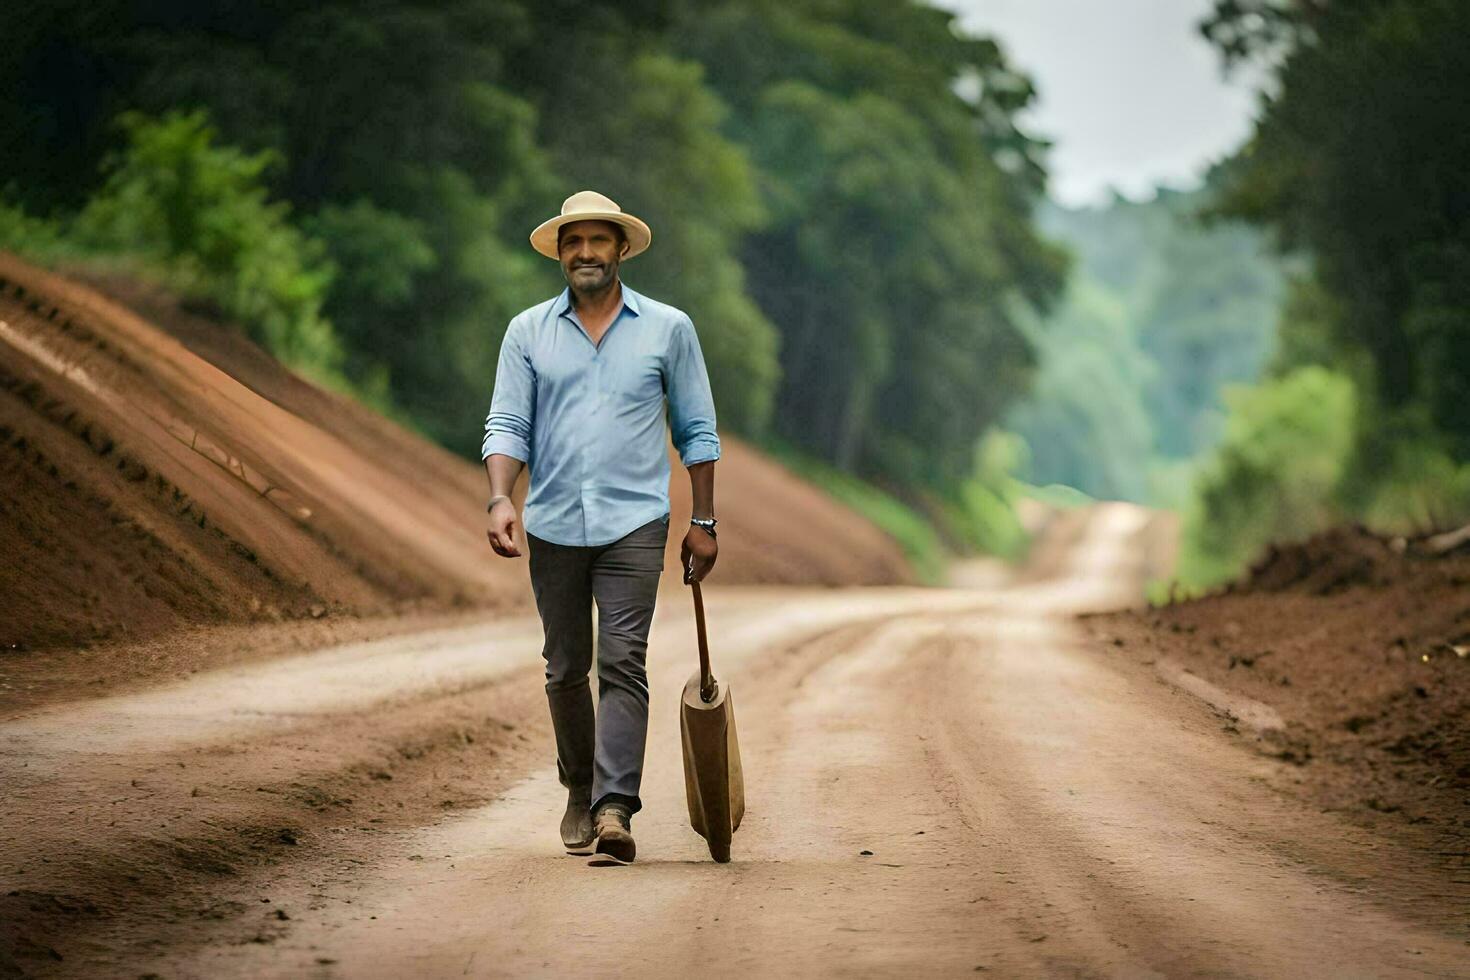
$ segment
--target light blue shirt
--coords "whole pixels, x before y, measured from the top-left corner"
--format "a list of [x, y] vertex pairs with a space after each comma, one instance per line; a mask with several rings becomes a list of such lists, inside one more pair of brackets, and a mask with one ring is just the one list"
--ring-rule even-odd
[[530, 485], [523, 518], [526, 532], [560, 545], [592, 546], [610, 543], [669, 511], [668, 431], [685, 467], [720, 458], [713, 400], [699, 342], [691, 320], [683, 311], [640, 295], [623, 284], [621, 309], [596, 345], [577, 317], [568, 288], [560, 296], [520, 313], [510, 322], [501, 347], [481, 459], [501, 453], [529, 463]]

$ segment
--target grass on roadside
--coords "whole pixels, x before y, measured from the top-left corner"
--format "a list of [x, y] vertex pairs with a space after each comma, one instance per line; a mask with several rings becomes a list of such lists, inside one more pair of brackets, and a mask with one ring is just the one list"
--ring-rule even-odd
[[942, 583], [949, 557], [935, 529], [920, 513], [891, 494], [871, 484], [787, 448], [767, 444], [762, 447], [775, 459], [794, 473], [812, 483], [877, 526], [896, 541], [913, 567], [920, 581], [931, 586]]

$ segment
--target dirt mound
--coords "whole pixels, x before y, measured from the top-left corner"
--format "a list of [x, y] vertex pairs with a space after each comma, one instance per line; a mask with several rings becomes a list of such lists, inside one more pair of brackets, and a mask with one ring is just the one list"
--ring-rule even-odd
[[[497, 561], [484, 541], [484, 478], [480, 469], [345, 398], [314, 387], [282, 368], [238, 333], [182, 310], [168, 297], [125, 282], [100, 279], [90, 285], [49, 273], [0, 252], [0, 550], [8, 559], [0, 565], [0, 645], [12, 658], [27, 649], [145, 638], [181, 625], [386, 614], [421, 609], [525, 607], [531, 602], [524, 562]], [[876, 528], [732, 438], [720, 469], [721, 556], [716, 581], [851, 584], [909, 581], [911, 573], [897, 546]], [[688, 517], [687, 480], [675, 470], [675, 518]]]
[[[738, 584], [884, 585], [913, 583], [914, 574], [900, 547], [879, 528], [736, 437], [722, 434], [723, 454], [718, 470], [717, 505], [723, 531], [719, 563], [712, 582]], [[215, 320], [188, 312], [172, 295], [132, 279], [77, 270], [75, 276], [131, 309], [249, 389], [374, 458], [411, 460], [416, 471], [435, 487], [452, 487], [455, 507], [473, 499], [475, 522], [487, 492], [482, 469], [426, 441], [368, 408], [303, 381], [237, 331], [224, 329]], [[691, 508], [688, 479], [670, 445], [672, 525], [686, 527]], [[677, 569], [680, 538], [670, 535], [667, 567]], [[523, 478], [516, 495], [521, 500], [526, 488]], [[476, 530], [476, 548], [484, 531]]]
[[1300, 544], [1273, 550], [1242, 583], [1225, 593], [1154, 610], [1091, 618], [1097, 635], [1148, 664], [1166, 657], [1215, 685], [1270, 705], [1287, 723], [1284, 732], [1258, 737], [1257, 746], [1290, 764], [1282, 787], [1369, 824], [1390, 820], [1458, 874], [1469, 868], [1470, 820], [1470, 555], [1459, 549], [1435, 556], [1418, 543], [1380, 539], [1358, 528], [1342, 528]]
[[1405, 574], [1405, 549], [1402, 543], [1396, 548], [1392, 540], [1375, 535], [1360, 526], [1346, 526], [1333, 529], [1300, 543], [1270, 547], [1235, 588], [1244, 592], [1271, 592], [1294, 591], [1319, 595], [1329, 595], [1355, 585], [1390, 585]]

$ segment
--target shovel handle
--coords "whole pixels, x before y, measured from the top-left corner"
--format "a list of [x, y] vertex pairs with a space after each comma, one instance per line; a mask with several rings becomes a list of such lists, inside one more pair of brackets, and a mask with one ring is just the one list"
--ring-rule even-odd
[[693, 597], [700, 664], [701, 682], [700, 692], [702, 700], [706, 703], [714, 701], [718, 692], [717, 684], [711, 670], [706, 631], [706, 623], [701, 588], [698, 581], [690, 581]]

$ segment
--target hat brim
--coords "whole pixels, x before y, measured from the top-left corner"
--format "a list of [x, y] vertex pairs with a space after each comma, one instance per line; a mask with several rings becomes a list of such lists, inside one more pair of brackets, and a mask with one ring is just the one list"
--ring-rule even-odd
[[642, 220], [623, 212], [582, 212], [568, 215], [560, 215], [542, 223], [530, 234], [530, 243], [537, 252], [552, 259], [559, 259], [558, 247], [558, 231], [564, 225], [580, 221], [599, 220], [615, 223], [625, 229], [630, 249], [623, 259], [631, 258], [646, 250], [651, 243], [651, 230]]

